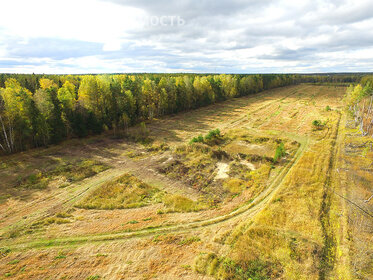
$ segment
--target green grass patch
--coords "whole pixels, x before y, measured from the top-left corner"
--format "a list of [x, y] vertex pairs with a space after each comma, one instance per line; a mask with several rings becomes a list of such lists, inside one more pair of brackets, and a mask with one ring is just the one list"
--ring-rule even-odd
[[96, 280], [101, 279], [101, 276], [97, 275], [93, 275], [95, 276], [89, 276], [85, 279], [88, 280]]
[[191, 236], [193, 237], [188, 237], [183, 239], [178, 242], [178, 245], [182, 245], [181, 246], [185, 245], [189, 245], [193, 243], [201, 241], [201, 239], [200, 238], [196, 236]]
[[275, 153], [275, 155], [273, 159], [273, 162], [276, 163], [283, 157], [287, 154], [286, 153], [285, 147], [283, 142], [281, 142], [277, 147]]
[[54, 259], [65, 259], [67, 257], [64, 253], [60, 252], [59, 253], [57, 256], [56, 255]]

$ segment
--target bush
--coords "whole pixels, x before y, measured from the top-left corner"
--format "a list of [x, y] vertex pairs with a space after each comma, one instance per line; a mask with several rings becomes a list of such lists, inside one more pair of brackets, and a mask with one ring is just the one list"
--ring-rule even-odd
[[204, 138], [203, 135], [199, 135], [198, 137], [194, 137], [190, 142], [190, 144], [197, 143], [202, 143], [206, 141], [209, 141], [222, 135], [219, 129], [215, 129], [208, 132], [208, 133]]
[[211, 140], [211, 139], [216, 137], [219, 136], [220, 136], [220, 131], [219, 129], [215, 129], [215, 130], [208, 131], [210, 132], [205, 136], [205, 140]]
[[322, 129], [325, 125], [327, 123], [323, 122], [319, 121], [321, 120], [315, 120], [312, 122], [312, 126], [313, 126], [315, 130]]
[[321, 121], [319, 120], [314, 120], [312, 123], [312, 125], [318, 127], [316, 126], [321, 126]]
[[331, 108], [328, 104], [325, 109], [327, 111], [331, 111]]
[[194, 137], [190, 142], [190, 144], [195, 143], [203, 143], [204, 139], [202, 135], [197, 136], [199, 137]]

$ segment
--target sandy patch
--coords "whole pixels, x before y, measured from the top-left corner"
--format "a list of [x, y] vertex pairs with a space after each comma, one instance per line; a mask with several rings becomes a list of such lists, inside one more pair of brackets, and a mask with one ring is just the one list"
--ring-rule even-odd
[[215, 180], [228, 178], [229, 166], [227, 163], [219, 162], [217, 164], [217, 175], [215, 176]]

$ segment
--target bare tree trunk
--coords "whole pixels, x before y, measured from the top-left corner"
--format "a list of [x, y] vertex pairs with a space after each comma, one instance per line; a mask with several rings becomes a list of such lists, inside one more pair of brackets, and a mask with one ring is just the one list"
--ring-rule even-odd
[[11, 152], [15, 151], [14, 150], [14, 138], [13, 127], [12, 123], [9, 118], [9, 117], [8, 115], [9, 131], [10, 131], [9, 134], [11, 148]]
[[[8, 148], [8, 152], [11, 152], [12, 151], [8, 138], [6, 130], [4, 125], [3, 120], [0, 114], [0, 121], [2, 125], [2, 129], [4, 134], [6, 144]], [[2, 147], [3, 149], [5, 148], [3, 147]]]

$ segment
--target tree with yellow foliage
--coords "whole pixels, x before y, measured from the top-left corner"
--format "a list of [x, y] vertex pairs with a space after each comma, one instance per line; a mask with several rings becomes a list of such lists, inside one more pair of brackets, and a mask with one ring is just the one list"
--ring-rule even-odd
[[[5, 81], [5, 88], [0, 89], [0, 122], [3, 138], [2, 144], [0, 142], [0, 147], [5, 153], [13, 153], [17, 148], [16, 141], [20, 145], [22, 145], [29, 127], [28, 123], [29, 121], [29, 103], [30, 103], [32, 94], [26, 89], [20, 86], [19, 82], [12, 78]], [[22, 128], [26, 129], [23, 132]]]

